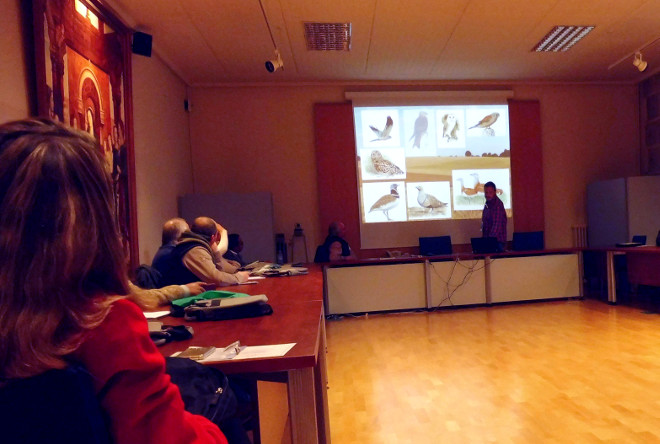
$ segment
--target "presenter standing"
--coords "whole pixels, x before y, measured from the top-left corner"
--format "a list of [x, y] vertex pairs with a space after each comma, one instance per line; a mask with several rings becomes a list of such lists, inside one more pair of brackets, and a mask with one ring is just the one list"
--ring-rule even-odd
[[482, 215], [482, 237], [493, 237], [497, 238], [500, 252], [505, 250], [507, 230], [506, 228], [507, 222], [506, 212], [502, 201], [496, 196], [496, 186], [491, 180], [484, 185], [484, 192], [486, 200]]

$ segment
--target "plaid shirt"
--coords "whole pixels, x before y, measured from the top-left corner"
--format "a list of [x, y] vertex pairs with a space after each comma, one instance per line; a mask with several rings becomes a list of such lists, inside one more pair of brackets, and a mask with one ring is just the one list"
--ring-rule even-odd
[[507, 219], [506, 212], [502, 201], [496, 196], [491, 200], [486, 202], [483, 210], [482, 219], [482, 227], [483, 237], [496, 237], [499, 243], [506, 243], [507, 229], [506, 231]]

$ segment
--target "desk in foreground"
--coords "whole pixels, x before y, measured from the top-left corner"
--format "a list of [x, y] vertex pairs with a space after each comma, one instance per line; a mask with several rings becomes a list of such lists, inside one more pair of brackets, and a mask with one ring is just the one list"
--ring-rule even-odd
[[266, 294], [274, 311], [271, 316], [223, 321], [196, 322], [170, 317], [163, 319], [164, 323], [175, 325], [185, 324], [193, 326], [195, 333], [191, 340], [170, 343], [160, 348], [162, 354], [168, 356], [191, 345], [205, 345], [225, 346], [237, 340], [246, 345], [263, 345], [289, 343], [297, 343], [285, 356], [244, 360], [235, 360], [204, 363], [216, 367], [229, 374], [239, 374], [265, 380], [283, 380], [287, 381], [292, 442], [302, 444], [330, 442], [326, 389], [327, 385], [325, 328], [322, 297], [322, 276], [318, 267], [313, 267], [308, 275], [265, 279], [254, 285], [236, 286], [228, 289], [251, 294]]

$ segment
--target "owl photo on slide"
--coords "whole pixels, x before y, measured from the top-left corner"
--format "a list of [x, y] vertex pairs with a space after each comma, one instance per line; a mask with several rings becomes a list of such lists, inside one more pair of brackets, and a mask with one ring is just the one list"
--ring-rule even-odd
[[443, 131], [442, 136], [449, 142], [452, 140], [458, 140], [458, 136], [457, 134], [460, 129], [459, 124], [454, 114], [444, 114], [441, 119], [443, 126]]

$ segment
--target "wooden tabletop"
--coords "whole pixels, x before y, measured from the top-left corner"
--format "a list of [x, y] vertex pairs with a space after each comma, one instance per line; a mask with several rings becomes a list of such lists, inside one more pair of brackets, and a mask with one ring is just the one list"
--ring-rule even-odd
[[172, 342], [158, 348], [164, 356], [168, 356], [191, 345], [224, 347], [239, 339], [242, 345], [254, 346], [293, 343], [297, 343], [284, 357], [225, 361], [213, 364], [227, 373], [248, 373], [277, 372], [315, 366], [319, 347], [321, 322], [323, 314], [322, 294], [323, 290], [321, 267], [311, 264], [307, 275], [279, 277], [271, 277], [257, 281], [257, 284], [222, 287], [223, 290], [252, 294], [266, 294], [273, 309], [272, 315], [244, 319], [200, 322], [194, 321], [186, 321], [182, 318], [167, 317], [160, 319], [164, 324], [173, 325], [185, 324], [194, 328], [194, 338], [189, 340]]
[[584, 248], [583, 251], [604, 252], [620, 252], [630, 254], [660, 254], [660, 247], [647, 245], [641, 245], [643, 246], [621, 247], [612, 246], [610, 247], [594, 247]]
[[509, 250], [498, 253], [481, 253], [477, 254], [470, 252], [462, 252], [445, 255], [425, 256], [416, 255], [408, 256], [385, 258], [371, 258], [331, 262], [322, 264], [332, 268], [337, 267], [369, 265], [382, 265], [402, 263], [415, 263], [427, 261], [443, 261], [483, 259], [485, 257], [495, 258], [506, 257], [536, 256], [560, 254], [573, 254], [579, 252], [580, 248], [557, 248], [553, 249], [533, 250], [521, 250], [517, 251]]

